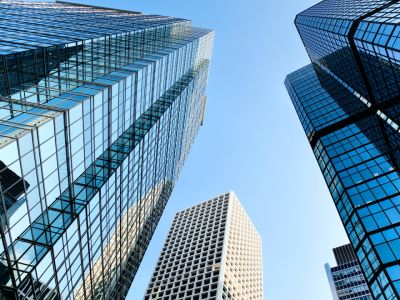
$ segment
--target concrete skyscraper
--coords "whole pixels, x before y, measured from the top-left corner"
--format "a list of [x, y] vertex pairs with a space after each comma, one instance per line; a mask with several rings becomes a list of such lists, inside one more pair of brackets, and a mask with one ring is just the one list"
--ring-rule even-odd
[[125, 297], [187, 155], [202, 122], [205, 106], [205, 93], [213, 36], [213, 31], [193, 27], [189, 20], [62, 2], [39, 2], [2, 0], [0, 4], [0, 109], [0, 298], [17, 299], [120, 299]]
[[260, 237], [252, 223], [234, 193], [230, 192], [177, 213], [171, 227], [145, 296], [145, 300], [188, 299], [198, 300], [202, 299], [215, 300], [227, 299], [238, 300], [263, 300], [262, 246]]
[[287, 76], [285, 83], [296, 110], [329, 189], [352, 246], [374, 299], [400, 299], [400, 26], [400, 1], [378, 0], [325, 0], [297, 15], [295, 23], [312, 63]]
[[363, 275], [355, 254], [350, 244], [349, 244], [332, 249], [338, 266], [330, 267], [328, 263], [325, 266], [326, 271], [334, 300], [372, 300], [370, 292]]

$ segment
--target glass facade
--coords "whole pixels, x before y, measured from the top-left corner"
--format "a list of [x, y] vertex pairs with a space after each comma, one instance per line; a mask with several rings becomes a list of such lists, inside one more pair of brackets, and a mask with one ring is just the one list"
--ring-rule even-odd
[[213, 31], [193, 27], [189, 20], [59, 2], [6, 1], [0, 1], [2, 20], [0, 27], [0, 169], [0, 296], [9, 299], [124, 299], [203, 119], [205, 106], [205, 92], [213, 38]]
[[375, 1], [359, 0], [326, 0], [297, 15], [295, 23], [311, 60], [311, 64], [287, 76], [285, 84], [295, 107], [327, 184], [374, 299], [400, 299], [400, 125], [400, 75], [399, 71], [400, 47], [400, 4], [395, 1], [379, 0]]
[[334, 300], [372, 300], [372, 298], [364, 277], [352, 247], [349, 243], [343, 246], [332, 249], [335, 255], [337, 266], [331, 268], [328, 263], [325, 266], [332, 293]]

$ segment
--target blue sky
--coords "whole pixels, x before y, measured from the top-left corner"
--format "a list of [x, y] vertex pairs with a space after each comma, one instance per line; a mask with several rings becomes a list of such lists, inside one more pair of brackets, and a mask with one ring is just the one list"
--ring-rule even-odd
[[211, 28], [217, 30], [207, 93], [207, 106], [204, 125], [201, 129], [147, 252], [128, 296], [128, 300], [142, 300], [175, 212], [230, 190], [235, 191], [263, 239], [264, 283], [265, 299], [281, 300], [319, 300], [332, 299], [324, 269], [325, 262], [333, 263], [332, 247], [344, 244], [347, 240], [334, 205], [283, 83], [286, 74], [306, 65], [309, 61], [293, 23], [295, 14], [318, 2], [314, 0], [203, 0], [199, 1], [187, 0], [113, 0], [81, 0], [82, 3], [181, 17], [193, 20], [195, 26]]

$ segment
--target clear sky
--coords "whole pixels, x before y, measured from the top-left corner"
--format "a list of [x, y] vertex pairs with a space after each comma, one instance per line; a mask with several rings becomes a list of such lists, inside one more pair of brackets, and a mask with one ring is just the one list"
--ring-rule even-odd
[[142, 300], [175, 212], [230, 190], [234, 190], [263, 239], [264, 278], [264, 292], [266, 300], [324, 300], [332, 299], [324, 268], [326, 262], [333, 263], [332, 248], [348, 242], [329, 193], [283, 83], [287, 74], [309, 63], [308, 58], [293, 23], [294, 15], [319, 1], [313, 0], [192, 0], [79, 0], [83, 3], [193, 19], [194, 26], [216, 29], [216, 36], [207, 93], [207, 104], [204, 127], [202, 127], [155, 233], [128, 296], [128, 300]]

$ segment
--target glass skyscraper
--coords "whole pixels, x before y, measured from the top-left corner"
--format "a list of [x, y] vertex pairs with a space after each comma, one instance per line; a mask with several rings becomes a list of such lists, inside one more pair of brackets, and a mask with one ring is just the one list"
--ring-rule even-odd
[[0, 4], [0, 215], [0, 299], [120, 299], [125, 297], [193, 141], [203, 120], [205, 105], [205, 91], [213, 37], [213, 31], [193, 27], [189, 20], [61, 2], [35, 2], [2, 0]]
[[337, 265], [337, 266], [331, 268], [328, 263], [325, 266], [326, 271], [334, 300], [372, 300], [369, 290], [353, 249], [352, 245], [348, 244], [333, 249]]
[[342, 221], [374, 299], [400, 299], [400, 122], [400, 11], [399, 1], [375, 0], [325, 0], [299, 14], [296, 18], [295, 23], [311, 60], [311, 64], [287, 76], [285, 84], [289, 93], [332, 196]]

